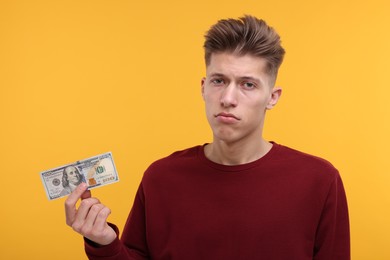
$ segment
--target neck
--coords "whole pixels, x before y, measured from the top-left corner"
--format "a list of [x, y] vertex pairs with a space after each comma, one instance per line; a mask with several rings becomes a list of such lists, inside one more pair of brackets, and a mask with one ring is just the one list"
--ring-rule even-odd
[[233, 143], [228, 143], [222, 140], [214, 141], [210, 144], [205, 147], [205, 156], [212, 161], [220, 164], [227, 165], [238, 165], [248, 163], [257, 160], [265, 155], [272, 148], [272, 144], [266, 141], [261, 137], [257, 142], [253, 142], [245, 144], [239, 142]]

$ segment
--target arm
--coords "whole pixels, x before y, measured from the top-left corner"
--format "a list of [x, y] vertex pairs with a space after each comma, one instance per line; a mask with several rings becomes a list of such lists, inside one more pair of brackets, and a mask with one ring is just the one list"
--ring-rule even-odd
[[[88, 258], [92, 260], [97, 260], [101, 259], [110, 260], [131, 260], [146, 259], [133, 250], [131, 250], [120, 241], [118, 237], [119, 231], [115, 225], [107, 223], [107, 218], [110, 213], [110, 209], [105, 206], [96, 198], [91, 197], [90, 191], [87, 191], [87, 185], [83, 183], [78, 186], [76, 190], [70, 194], [65, 203], [66, 223], [75, 231], [85, 237], [85, 248]], [[79, 199], [81, 199], [80, 207], [76, 208], [76, 204]]]
[[314, 260], [350, 260], [350, 244], [349, 221], [347, 201], [342, 181], [338, 173], [337, 173], [334, 180], [331, 185], [327, 196], [317, 230], [314, 253]]

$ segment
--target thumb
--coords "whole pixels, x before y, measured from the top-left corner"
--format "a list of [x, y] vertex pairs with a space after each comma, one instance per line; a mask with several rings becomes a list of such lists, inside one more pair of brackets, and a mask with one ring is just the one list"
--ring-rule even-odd
[[92, 195], [90, 190], [88, 190], [84, 191], [84, 193], [79, 197], [83, 200], [84, 199], [90, 198]]

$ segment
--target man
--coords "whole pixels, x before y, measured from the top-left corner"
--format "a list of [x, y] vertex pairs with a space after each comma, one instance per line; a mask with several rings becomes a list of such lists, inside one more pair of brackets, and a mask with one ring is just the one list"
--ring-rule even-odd
[[64, 168], [63, 172], [62, 181], [62, 186], [65, 188], [61, 191], [60, 196], [68, 195], [69, 194], [76, 189], [76, 187], [84, 181], [84, 177], [83, 176], [76, 167], [72, 166], [67, 166], [69, 167]]
[[[299, 260], [314, 259], [321, 260], [350, 259], [348, 211], [344, 189], [338, 172], [331, 164], [324, 160], [263, 139], [262, 132], [266, 111], [276, 106], [282, 90], [274, 86], [278, 70], [284, 55], [278, 34], [263, 21], [251, 16], [246, 16], [238, 20], [221, 20], [207, 32], [205, 44], [206, 77], [202, 79], [201, 87], [208, 121], [213, 132], [213, 139], [211, 143], [177, 152], [152, 164], [145, 172], [120, 241], [118, 229], [106, 220], [111, 211], [97, 199], [92, 197], [83, 184], [69, 196], [65, 204], [67, 224], [85, 237], [86, 253], [90, 259], [180, 259], [186, 260], [213, 259], [278, 259]], [[80, 197], [82, 201], [78, 210], [75, 205]]]

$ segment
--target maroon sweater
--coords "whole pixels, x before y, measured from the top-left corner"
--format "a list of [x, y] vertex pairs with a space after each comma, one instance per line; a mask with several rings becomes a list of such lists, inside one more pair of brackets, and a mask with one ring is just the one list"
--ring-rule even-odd
[[135, 198], [134, 204], [121, 237], [108, 246], [98, 247], [89, 241], [85, 242], [86, 252], [90, 259], [120, 260], [125, 259], [159, 259], [200, 260], [204, 259], [221, 260], [249, 259], [282, 260], [346, 260], [350, 258], [348, 209], [343, 185], [337, 170], [325, 160], [274, 143], [273, 148], [265, 156], [254, 162], [233, 166], [220, 165], [207, 159], [204, 154], [203, 145], [177, 152], [152, 164], [146, 171]]

